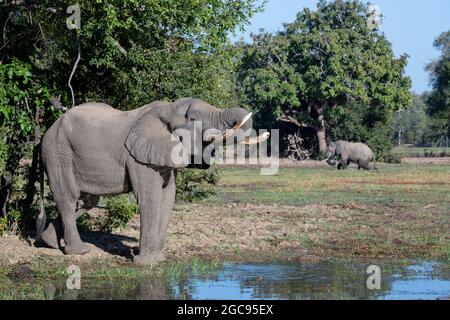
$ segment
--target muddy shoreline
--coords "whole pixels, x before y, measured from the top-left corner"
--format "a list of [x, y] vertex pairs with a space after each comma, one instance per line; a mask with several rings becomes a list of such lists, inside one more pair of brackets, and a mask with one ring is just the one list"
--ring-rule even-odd
[[[446, 259], [445, 255], [440, 249], [446, 243], [429, 243], [421, 244], [403, 240], [400, 234], [405, 232], [400, 226], [410, 225], [412, 232], [416, 231], [420, 222], [421, 232], [444, 233], [445, 225], [441, 226], [435, 222], [440, 217], [445, 218], [445, 212], [435, 208], [424, 208], [420, 215], [393, 207], [389, 209], [374, 206], [368, 207], [357, 204], [339, 205], [312, 205], [301, 207], [290, 206], [241, 204], [235, 203], [227, 205], [189, 204], [180, 204], [175, 207], [169, 229], [168, 239], [165, 248], [165, 254], [168, 262], [185, 261], [196, 259], [208, 261], [261, 262], [286, 262], [313, 263], [329, 257], [340, 257], [364, 259], [414, 259], [419, 258]], [[6, 235], [0, 238], [0, 264], [25, 264], [37, 259], [43, 262], [47, 260], [60, 264], [102, 262], [132, 265], [133, 251], [137, 251], [139, 232], [139, 219], [136, 217], [125, 229], [109, 234], [95, 231], [81, 233], [82, 238], [89, 246], [91, 252], [82, 256], [67, 256], [58, 250], [34, 246], [31, 239], [16, 235]]]

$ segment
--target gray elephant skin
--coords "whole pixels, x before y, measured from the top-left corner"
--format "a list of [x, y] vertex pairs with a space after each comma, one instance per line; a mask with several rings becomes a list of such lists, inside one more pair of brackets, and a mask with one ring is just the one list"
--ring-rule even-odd
[[[361, 169], [370, 170], [370, 162], [374, 160], [374, 155], [372, 151], [366, 144], [362, 143], [354, 143], [340, 140], [333, 142], [329, 143], [325, 152], [326, 160], [329, 165], [334, 166], [336, 165], [336, 161], [332, 158], [340, 157], [340, 161], [337, 166], [338, 169], [346, 169], [350, 163], [354, 163], [358, 165], [358, 170]], [[376, 169], [374, 164], [374, 169]]]
[[[169, 221], [175, 198], [175, 185], [176, 171], [193, 163], [176, 164], [171, 157], [172, 148], [182, 140], [172, 139], [178, 129], [183, 129], [202, 139], [205, 130], [214, 129], [216, 142], [228, 135], [223, 133], [238, 128], [247, 133], [253, 127], [249, 111], [237, 107], [221, 110], [199, 99], [185, 98], [171, 102], [156, 101], [135, 110], [124, 112], [102, 103], [88, 103], [77, 106], [68, 111], [53, 124], [44, 135], [41, 148], [43, 166], [48, 178], [48, 182], [59, 211], [60, 217], [51, 221], [44, 229], [46, 216], [42, 210], [37, 220], [38, 231], [37, 238], [53, 248], [60, 248], [60, 240], [64, 239], [65, 245], [63, 249], [66, 254], [84, 254], [90, 250], [81, 240], [75, 223], [79, 216], [97, 204], [100, 196], [133, 192], [138, 202], [140, 214], [140, 231], [139, 254], [133, 257], [136, 264], [148, 264], [164, 260], [163, 250]], [[195, 132], [194, 121], [202, 121], [202, 132]], [[194, 150], [189, 156], [201, 156], [202, 150]], [[241, 143], [250, 143], [248, 135]], [[203, 161], [200, 167], [205, 168], [209, 165]], [[211, 144], [202, 141], [203, 148]]]

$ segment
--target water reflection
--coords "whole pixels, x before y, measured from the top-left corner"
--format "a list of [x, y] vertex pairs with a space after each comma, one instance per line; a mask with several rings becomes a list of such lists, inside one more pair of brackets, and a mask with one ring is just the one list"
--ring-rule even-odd
[[373, 263], [368, 263], [340, 260], [330, 260], [315, 264], [238, 264], [228, 263], [220, 270], [208, 277], [199, 277], [193, 274], [186, 274], [176, 279], [140, 279], [118, 278], [110, 279], [94, 278], [82, 279], [82, 290], [67, 290], [63, 284], [43, 288], [48, 298], [61, 299], [437, 299], [450, 297], [450, 268], [448, 263], [440, 262], [425, 262], [409, 265], [402, 265], [395, 263], [380, 263], [381, 273], [381, 288], [377, 290], [369, 290], [366, 286], [367, 277], [366, 268]]

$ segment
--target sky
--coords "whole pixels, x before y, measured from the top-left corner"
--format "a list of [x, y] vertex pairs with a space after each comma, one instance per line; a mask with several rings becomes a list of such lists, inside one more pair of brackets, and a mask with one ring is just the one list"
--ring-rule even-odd
[[[409, 57], [406, 73], [412, 80], [412, 90], [418, 93], [431, 89], [427, 72], [423, 69], [428, 63], [439, 56], [439, 51], [435, 50], [432, 44], [435, 38], [441, 33], [450, 29], [450, 0], [371, 0], [370, 3], [378, 6], [383, 16], [383, 21], [380, 29], [392, 44], [394, 52], [397, 57], [407, 52]], [[245, 41], [250, 42], [250, 33], [257, 33], [260, 28], [272, 32], [281, 31], [283, 22], [291, 22], [295, 20], [296, 13], [307, 7], [312, 9], [316, 7], [317, 0], [268, 0], [264, 12], [255, 14], [244, 32], [238, 32], [233, 39], [237, 40], [243, 37]]]

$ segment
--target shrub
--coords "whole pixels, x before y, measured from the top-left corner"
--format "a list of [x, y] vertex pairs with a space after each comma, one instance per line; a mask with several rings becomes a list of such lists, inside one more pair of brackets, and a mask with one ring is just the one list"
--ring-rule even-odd
[[106, 206], [108, 213], [106, 217], [102, 220], [100, 228], [103, 231], [110, 233], [115, 229], [119, 229], [125, 227], [126, 225], [133, 217], [138, 211], [138, 206], [130, 201], [127, 195], [120, 195], [122, 196], [111, 197], [107, 198]]
[[8, 229], [8, 221], [6, 217], [0, 217], [0, 236], [2, 236]]
[[205, 199], [214, 194], [216, 192], [210, 187], [218, 183], [219, 177], [218, 171], [215, 167], [214, 169], [205, 170], [195, 169], [187, 169], [179, 171], [176, 182], [177, 188], [177, 199], [190, 202], [193, 202]]
[[402, 155], [397, 153], [390, 153], [386, 155], [385, 154], [384, 161], [387, 163], [396, 164], [400, 164], [402, 161]]
[[[4, 140], [2, 139], [0, 139], [0, 177], [5, 169], [5, 168], [8, 152], [8, 147]], [[0, 128], [0, 137], [3, 137], [5, 133], [6, 130], [2, 128]]]
[[378, 122], [373, 129], [371, 129], [370, 135], [367, 141], [368, 146], [370, 147], [373, 152], [375, 156], [376, 161], [383, 161], [387, 162], [387, 158], [391, 158], [391, 151], [393, 146], [391, 142], [392, 131], [393, 131], [390, 127], [386, 127], [386, 126]]

